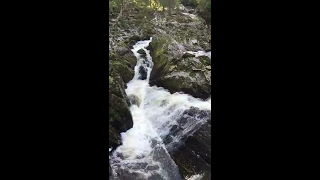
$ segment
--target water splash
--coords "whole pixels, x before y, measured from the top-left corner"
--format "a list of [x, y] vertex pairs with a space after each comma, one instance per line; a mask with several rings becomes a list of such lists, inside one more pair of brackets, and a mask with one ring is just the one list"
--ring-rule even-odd
[[205, 52], [207, 51], [199, 51], [195, 52], [191, 51], [186, 51], [187, 53], [195, 55], [195, 57], [204, 56], [206, 56], [210, 58], [211, 60], [211, 51]]
[[203, 176], [199, 174], [195, 174], [197, 175], [194, 175], [189, 178], [186, 179], [188, 180], [201, 180], [201, 179]]

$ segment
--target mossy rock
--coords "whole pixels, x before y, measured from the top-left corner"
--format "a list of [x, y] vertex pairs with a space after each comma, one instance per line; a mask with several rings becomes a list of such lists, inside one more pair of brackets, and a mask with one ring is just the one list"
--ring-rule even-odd
[[195, 55], [193, 54], [188, 53], [184, 53], [182, 57], [182, 58], [195, 57]]
[[122, 78], [118, 73], [114, 64], [112, 64], [111, 71], [109, 71], [109, 118], [109, 147], [111, 146], [115, 148], [117, 146], [121, 144], [120, 133], [126, 131], [132, 127], [133, 123], [131, 113], [127, 102], [127, 98], [125, 92], [125, 83]]
[[118, 62], [113, 63], [113, 67], [119, 74], [123, 79], [125, 83], [127, 83], [133, 78], [134, 74], [134, 70], [129, 67], [128, 65], [123, 62], [124, 63]]
[[136, 64], [136, 58], [133, 54], [132, 52], [126, 54], [121, 56], [121, 55], [114, 53], [110, 53], [109, 56], [109, 72], [112, 71], [123, 78], [124, 82], [127, 83], [134, 77], [134, 67]]
[[207, 66], [211, 64], [211, 59], [205, 56], [203, 57], [198, 57], [199, 62], [196, 61], [194, 55], [186, 53], [179, 58], [173, 58], [177, 50], [173, 47], [178, 45], [169, 35], [159, 35], [154, 38], [149, 47], [154, 64], [154, 67], [151, 73], [150, 84], [159, 86], [169, 90], [172, 93], [177, 92], [181, 92], [186, 93], [198, 98], [206, 99], [210, 96], [211, 88], [211, 79], [207, 80], [204, 73], [208, 71]]
[[126, 54], [123, 56], [122, 57], [130, 66], [131, 69], [135, 69], [133, 68], [136, 66], [137, 62], [137, 60], [133, 53], [134, 52], [129, 52], [131, 53]]
[[195, 71], [189, 70], [191, 71], [186, 71], [184, 75], [182, 76], [177, 75], [175, 76], [171, 76], [163, 77], [154, 82], [150, 82], [151, 85], [157, 85], [169, 90], [171, 93], [180, 92], [181, 92], [192, 95], [194, 97], [203, 99], [207, 99], [211, 94], [211, 80], [207, 81], [205, 78], [204, 72], [200, 71]]
[[198, 58], [202, 64], [207, 65], [205, 66], [211, 65], [211, 59], [209, 57], [205, 56], [199, 56]]
[[171, 57], [169, 53], [168, 55], [168, 49], [169, 45], [172, 41], [172, 40], [169, 35], [162, 35], [154, 37], [148, 48], [152, 57], [153, 61], [154, 64], [153, 69], [151, 72], [151, 80], [161, 76], [165, 74], [165, 72], [169, 69], [171, 61], [170, 62], [170, 57], [172, 60], [172, 55]]
[[140, 49], [137, 51], [139, 54], [146, 55], [146, 51], [145, 53], [144, 49]]
[[120, 145], [121, 143], [121, 139], [120, 132], [113, 127], [109, 121], [109, 147], [115, 147]]
[[128, 95], [128, 98], [131, 105], [135, 105], [140, 106], [141, 101], [136, 95], [130, 94], [132, 95]]

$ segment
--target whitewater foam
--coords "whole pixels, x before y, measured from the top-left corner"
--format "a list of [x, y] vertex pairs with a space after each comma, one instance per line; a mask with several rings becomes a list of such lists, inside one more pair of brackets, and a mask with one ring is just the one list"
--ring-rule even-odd
[[206, 56], [210, 58], [211, 60], [211, 51], [205, 52], [207, 51], [199, 51], [195, 52], [191, 51], [186, 51], [187, 53], [195, 55], [195, 57], [204, 56]]
[[[133, 47], [132, 51], [137, 58], [137, 64], [135, 67], [135, 73], [133, 79], [127, 83], [127, 87], [125, 91], [127, 95], [134, 95], [141, 101], [140, 106], [134, 105], [130, 106], [133, 122], [133, 127], [127, 131], [121, 134], [122, 144], [110, 156], [110, 163], [114, 175], [114, 179], [118, 178], [119, 173], [133, 173], [130, 176], [131, 179], [181, 179], [176, 165], [170, 156], [167, 149], [171, 149], [172, 145], [176, 145], [184, 137], [188, 136], [202, 124], [206, 122], [206, 118], [202, 118], [195, 113], [191, 118], [186, 112], [192, 108], [196, 108], [198, 112], [207, 111], [211, 111], [211, 98], [205, 101], [193, 97], [187, 94], [176, 93], [172, 94], [165, 89], [157, 86], [149, 87], [149, 80], [153, 65], [152, 58], [149, 51], [146, 48], [152, 40], [152, 39], [137, 42]], [[142, 66], [146, 72], [148, 77], [142, 81], [139, 70]], [[164, 144], [164, 139], [168, 138], [169, 135], [171, 139], [169, 143]], [[138, 54], [139, 49], [144, 49], [145, 55]], [[180, 127], [172, 134], [173, 127]], [[183, 123], [180, 122], [183, 117]]]

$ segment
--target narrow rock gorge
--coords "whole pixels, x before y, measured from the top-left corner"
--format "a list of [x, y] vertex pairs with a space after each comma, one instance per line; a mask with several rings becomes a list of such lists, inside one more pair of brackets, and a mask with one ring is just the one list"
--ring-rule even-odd
[[173, 3], [165, 3], [161, 1], [135, 1], [127, 0], [121, 1], [111, 0], [110, 4], [109, 35], [109, 151], [109, 179], [151, 179], [166, 179], [170, 180], [189, 179], [211, 179], [211, 66], [211, 18], [208, 6], [208, 1], [172, 1]]

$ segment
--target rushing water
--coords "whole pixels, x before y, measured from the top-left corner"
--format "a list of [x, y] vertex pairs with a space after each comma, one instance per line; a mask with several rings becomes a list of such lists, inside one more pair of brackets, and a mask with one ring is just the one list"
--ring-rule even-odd
[[[206, 101], [198, 99], [186, 94], [178, 94], [180, 93], [171, 94], [163, 88], [154, 86], [150, 88], [149, 83], [150, 74], [153, 66], [152, 58], [149, 51], [146, 48], [152, 40], [150, 37], [150, 40], [140, 41], [134, 45], [132, 51], [137, 58], [137, 64], [135, 67], [135, 74], [133, 78], [127, 85], [126, 94], [129, 96], [133, 96], [138, 99], [138, 103], [131, 105], [130, 109], [133, 119], [133, 127], [126, 132], [121, 133], [122, 143], [110, 156], [110, 162], [112, 170], [112, 179], [150, 179], [154, 180], [158, 179], [173, 180], [177, 180], [181, 179], [178, 168], [168, 153], [176, 148], [185, 138], [189, 136], [211, 117], [211, 98]], [[138, 54], [139, 49], [144, 49], [145, 54]]]
[[202, 175], [197, 174], [195, 175], [194, 175], [187, 179], [188, 180], [201, 180], [202, 176]]
[[208, 57], [211, 59], [211, 51], [207, 52], [203, 51], [191, 52], [193, 51], [187, 51], [187, 53], [195, 55], [195, 57], [203, 56], [207, 56]]

